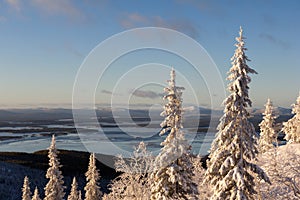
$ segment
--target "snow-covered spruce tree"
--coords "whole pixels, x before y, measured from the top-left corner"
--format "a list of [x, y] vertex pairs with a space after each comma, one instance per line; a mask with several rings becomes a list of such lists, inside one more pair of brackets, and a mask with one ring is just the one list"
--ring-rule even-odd
[[150, 183], [148, 173], [152, 171], [153, 165], [154, 160], [152, 154], [148, 151], [144, 142], [140, 142], [138, 146], [136, 146], [132, 156], [128, 159], [124, 159], [121, 155], [117, 157], [117, 159], [115, 163], [115, 167], [117, 172], [122, 172], [122, 174], [118, 177], [110, 184], [110, 188], [111, 192], [106, 196], [106, 199], [117, 200], [134, 200], [134, 199], [138, 200], [142, 199], [145, 200], [150, 199], [151, 192], [150, 187]]
[[232, 66], [229, 72], [228, 80], [231, 81], [228, 86], [230, 94], [224, 101], [225, 108], [223, 117], [222, 117], [218, 126], [218, 132], [210, 150], [210, 160], [207, 162], [208, 168], [205, 175], [205, 181], [211, 184], [214, 193], [211, 199], [226, 200], [242, 200], [253, 199], [253, 195], [257, 192], [254, 189], [254, 180], [256, 175], [269, 183], [269, 180], [267, 176], [261, 168], [254, 163], [257, 151], [257, 135], [252, 124], [248, 121], [249, 113], [246, 108], [252, 104], [248, 94], [249, 87], [248, 86], [251, 80], [247, 73], [256, 73], [256, 71], [250, 68], [246, 62], [249, 61], [245, 53], [244, 40], [242, 28], [240, 28], [239, 37], [236, 38], [237, 42], [236, 46], [237, 48], [232, 59]]
[[40, 196], [39, 198], [38, 188], [36, 187], [34, 191], [34, 193], [32, 197], [32, 200], [41, 200]]
[[100, 186], [99, 188], [98, 182], [100, 178], [100, 176], [99, 172], [96, 167], [96, 162], [95, 155], [93, 152], [90, 156], [89, 161], [88, 171], [85, 173], [86, 179], [87, 182], [85, 188], [84, 186], [85, 194], [85, 200], [101, 200], [102, 196], [102, 192], [100, 190]]
[[79, 198], [79, 191], [77, 189], [78, 185], [75, 177], [74, 177], [72, 182], [71, 189], [70, 193], [67, 199], [68, 200], [78, 200]]
[[31, 200], [31, 193], [29, 184], [29, 180], [27, 176], [25, 176], [22, 190], [22, 200]]
[[161, 123], [162, 130], [160, 134], [161, 135], [168, 133], [167, 137], [165, 139], [161, 144], [163, 146], [158, 156], [156, 157], [154, 170], [151, 176], [151, 199], [165, 199], [163, 200], [172, 199], [196, 199], [197, 193], [198, 193], [197, 188], [192, 179], [193, 174], [190, 153], [190, 146], [186, 140], [182, 128], [182, 91], [184, 88], [175, 86], [175, 70], [171, 69], [171, 78], [168, 82], [168, 87], [165, 88], [166, 95], [163, 97], [169, 101], [164, 107], [164, 110], [161, 115], [165, 116], [165, 120]]
[[300, 143], [300, 92], [295, 105], [294, 103], [292, 106], [292, 114], [294, 114], [293, 118], [289, 119], [287, 122], [283, 123], [283, 127], [282, 131], [286, 134], [285, 137], [285, 138], [288, 142], [289, 143]]
[[265, 105], [265, 110], [263, 114], [264, 116], [262, 121], [259, 125], [260, 129], [259, 148], [259, 152], [262, 153], [263, 153], [274, 147], [274, 143], [277, 147], [277, 134], [274, 127], [275, 127], [275, 119], [277, 118], [274, 114], [274, 110], [273, 105], [270, 99], [268, 99], [266, 104]]
[[58, 157], [57, 157], [59, 152], [56, 148], [56, 142], [54, 134], [52, 137], [52, 141], [50, 146], [48, 149], [49, 167], [46, 174], [46, 178], [49, 179], [49, 180], [45, 188], [45, 196], [44, 200], [60, 200], [64, 198], [65, 194], [64, 189], [66, 188], [62, 185], [64, 184], [62, 173], [60, 170], [61, 165], [60, 164]]

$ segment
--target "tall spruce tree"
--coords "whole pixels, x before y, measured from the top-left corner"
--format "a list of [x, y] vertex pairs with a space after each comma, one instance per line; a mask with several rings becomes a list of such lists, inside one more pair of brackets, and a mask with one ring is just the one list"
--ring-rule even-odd
[[100, 190], [99, 184], [98, 182], [100, 178], [100, 176], [99, 172], [96, 167], [96, 162], [95, 155], [93, 152], [90, 156], [89, 161], [88, 171], [85, 173], [87, 182], [85, 188], [84, 186], [85, 194], [85, 200], [101, 200], [102, 196], [102, 192]]
[[29, 184], [29, 180], [27, 176], [25, 176], [22, 190], [22, 200], [31, 200], [31, 193]]
[[263, 119], [261, 123], [259, 125], [260, 129], [259, 148], [260, 153], [263, 153], [274, 147], [274, 145], [275, 143], [277, 147], [277, 134], [275, 130], [275, 121], [276, 117], [274, 113], [274, 110], [273, 105], [270, 99], [268, 99], [266, 104], [265, 105], [265, 110], [263, 114]]
[[250, 68], [246, 62], [249, 60], [245, 54], [245, 46], [242, 27], [240, 28], [239, 37], [236, 38], [237, 43], [235, 44], [236, 48], [234, 55], [231, 59], [232, 61], [232, 65], [227, 79], [230, 81], [228, 88], [230, 95], [225, 99], [224, 104], [225, 105], [224, 114], [217, 128], [218, 132], [210, 150], [210, 159], [207, 163], [208, 167], [205, 177], [205, 182], [208, 182], [212, 185], [214, 193], [211, 199], [225, 200], [223, 199], [242, 200], [252, 199], [256, 192], [254, 188], [254, 173], [268, 182], [269, 179], [260, 167], [253, 163], [253, 159], [256, 157], [257, 149], [257, 135], [252, 124], [248, 121], [249, 113], [246, 108], [251, 106], [251, 101], [248, 94], [249, 89], [248, 85], [252, 79], [248, 75], [249, 73], [256, 74], [256, 71]]
[[62, 172], [60, 170], [61, 165], [60, 164], [58, 157], [58, 151], [56, 148], [56, 142], [54, 134], [52, 137], [52, 141], [50, 146], [48, 149], [49, 167], [46, 174], [46, 178], [49, 179], [49, 180], [45, 188], [45, 196], [44, 200], [59, 200], [64, 198], [65, 194], [64, 189], [66, 188], [62, 185], [64, 184]]
[[297, 99], [295, 104], [292, 105], [292, 114], [294, 114], [294, 116], [290, 119], [287, 122], [283, 123], [283, 127], [282, 131], [286, 134], [285, 137], [285, 138], [288, 142], [289, 143], [300, 143], [300, 92], [299, 95]]
[[164, 141], [161, 143], [162, 147], [161, 151], [155, 160], [155, 168], [151, 176], [152, 181], [151, 192], [151, 199], [165, 199], [163, 200], [172, 199], [196, 199], [197, 192], [197, 188], [192, 179], [193, 173], [189, 152], [190, 146], [185, 138], [182, 124], [182, 91], [184, 88], [176, 86], [175, 79], [175, 70], [171, 69], [171, 78], [168, 82], [168, 87], [165, 88], [166, 95], [163, 97], [169, 102], [164, 106], [164, 110], [161, 115], [165, 116], [165, 120], [161, 123], [162, 130], [159, 135], [168, 134]]

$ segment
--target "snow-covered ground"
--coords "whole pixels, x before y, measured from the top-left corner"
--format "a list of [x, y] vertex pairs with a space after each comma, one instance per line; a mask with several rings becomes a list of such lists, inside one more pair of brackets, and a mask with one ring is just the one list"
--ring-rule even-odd
[[265, 171], [269, 177], [271, 181], [271, 185], [264, 183], [257, 186], [262, 196], [261, 199], [300, 199], [300, 144], [286, 144], [288, 145], [281, 146], [276, 149], [272, 149], [262, 155], [258, 158], [258, 163]]

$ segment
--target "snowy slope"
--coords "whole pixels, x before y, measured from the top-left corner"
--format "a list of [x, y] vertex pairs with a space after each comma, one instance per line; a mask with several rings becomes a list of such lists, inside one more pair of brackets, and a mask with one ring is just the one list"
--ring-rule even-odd
[[262, 182], [258, 184], [258, 190], [263, 199], [300, 199], [300, 144], [286, 144], [288, 145], [281, 146], [276, 149], [272, 149], [262, 155], [258, 159], [258, 163], [265, 171], [271, 180], [272, 186]]

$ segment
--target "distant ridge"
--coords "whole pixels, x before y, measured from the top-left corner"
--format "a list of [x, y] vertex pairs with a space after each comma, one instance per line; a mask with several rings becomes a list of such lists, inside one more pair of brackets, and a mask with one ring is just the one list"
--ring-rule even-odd
[[[62, 119], [69, 118], [73, 118], [72, 109], [62, 108], [26, 108], [24, 109], [19, 108], [15, 109], [0, 109], [0, 120], [25, 120], [29, 118], [34, 120], [37, 119], [54, 119], [58, 118]], [[112, 109], [107, 107], [103, 108], [98, 108], [96, 111], [98, 116], [112, 116], [113, 113], [121, 116], [128, 113], [135, 117], [148, 115], [149, 113], [147, 109], [134, 109], [136, 108], [128, 109], [119, 109], [112, 111]], [[186, 114], [200, 112], [200, 114], [204, 114], [207, 115], [211, 114], [212, 110], [208, 108], [202, 107], [190, 106], [187, 110]], [[291, 109], [289, 108], [278, 107], [277, 110], [279, 115], [291, 115]], [[252, 114], [260, 114], [265, 110], [261, 109], [254, 108], [250, 110]], [[154, 112], [158, 114], [162, 111], [158, 109]], [[215, 110], [216, 113], [220, 113], [224, 111], [221, 110]], [[83, 111], [86, 109], [82, 109]], [[197, 110], [198, 107], [198, 112]]]

